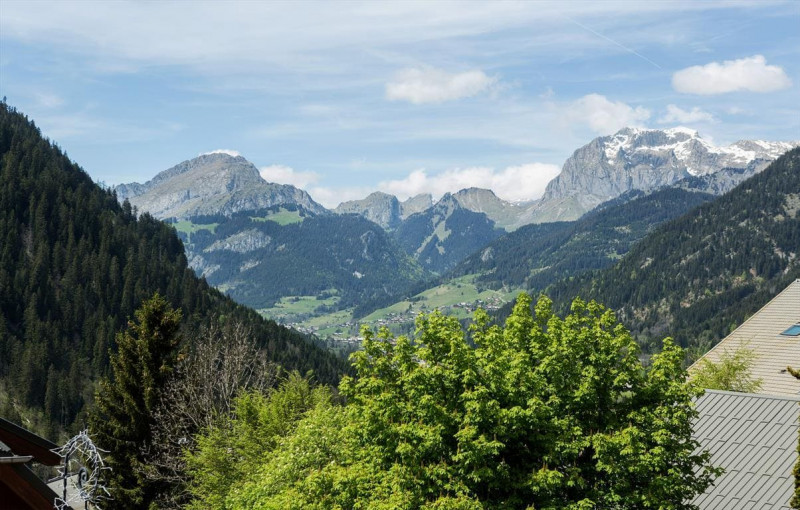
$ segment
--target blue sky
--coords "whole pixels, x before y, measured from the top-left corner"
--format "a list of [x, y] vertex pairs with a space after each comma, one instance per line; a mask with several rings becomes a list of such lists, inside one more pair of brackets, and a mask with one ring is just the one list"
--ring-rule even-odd
[[57, 2], [1, 0], [0, 5], [0, 95], [29, 116], [97, 180], [111, 184], [147, 180], [160, 171], [199, 154], [220, 149], [236, 151], [254, 163], [270, 181], [298, 184], [327, 206], [380, 189], [404, 198], [424, 190], [437, 195], [471, 185], [490, 187], [506, 200], [536, 199], [572, 151], [594, 138], [630, 125], [657, 128], [685, 125], [720, 145], [741, 139], [800, 140], [800, 2], [322, 2]]

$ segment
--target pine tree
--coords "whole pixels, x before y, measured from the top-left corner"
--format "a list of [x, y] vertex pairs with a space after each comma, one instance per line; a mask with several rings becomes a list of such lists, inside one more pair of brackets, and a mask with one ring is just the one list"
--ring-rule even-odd
[[156, 488], [142, 476], [142, 447], [147, 445], [152, 437], [153, 411], [158, 401], [159, 395], [175, 363], [176, 347], [180, 339], [179, 330], [182, 311], [172, 309], [165, 299], [157, 293], [135, 312], [135, 321], [130, 321], [127, 330], [116, 337], [117, 352], [111, 354], [112, 376], [102, 382], [96, 397], [96, 407], [91, 418], [91, 431], [97, 436], [100, 446], [110, 451], [107, 460], [112, 472], [110, 483], [116, 508], [131, 509], [146, 508]]

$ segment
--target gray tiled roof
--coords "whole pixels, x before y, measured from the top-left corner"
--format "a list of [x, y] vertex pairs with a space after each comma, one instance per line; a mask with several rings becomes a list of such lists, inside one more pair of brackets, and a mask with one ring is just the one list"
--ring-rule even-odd
[[701, 449], [708, 449], [712, 454], [711, 464], [723, 467], [726, 472], [715, 480], [715, 485], [705, 493], [696, 497], [693, 501], [702, 510], [738, 510], [767, 509], [771, 510], [788, 509], [794, 489], [793, 467], [797, 459], [798, 419], [800, 412], [800, 397], [775, 396], [709, 390], [695, 402], [699, 415], [694, 427], [694, 437], [701, 445]]
[[699, 366], [700, 360], [707, 359], [713, 362], [718, 362], [722, 354], [727, 351], [732, 354], [741, 347], [754, 351], [756, 355], [751, 373], [753, 379], [761, 379], [762, 383], [759, 393], [794, 396], [800, 395], [800, 382], [786, 371], [787, 364], [800, 369], [800, 336], [785, 336], [780, 334], [794, 324], [800, 323], [800, 280], [796, 280], [688, 369], [690, 373]]

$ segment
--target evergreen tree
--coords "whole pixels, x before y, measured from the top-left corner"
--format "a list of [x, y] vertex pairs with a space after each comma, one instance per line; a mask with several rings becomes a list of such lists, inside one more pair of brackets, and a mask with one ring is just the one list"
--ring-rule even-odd
[[153, 416], [160, 394], [175, 363], [181, 317], [181, 310], [173, 310], [164, 298], [156, 294], [135, 311], [135, 321], [130, 322], [127, 330], [117, 336], [118, 352], [111, 354], [111, 377], [103, 380], [96, 398], [96, 407], [91, 417], [91, 428], [101, 446], [109, 451], [107, 461], [112, 470], [111, 486], [116, 508], [127, 509], [146, 508], [156, 487], [140, 475], [143, 460], [140, 453], [142, 445], [149, 443], [152, 436]]
[[98, 186], [56, 146], [47, 140], [30, 120], [5, 103], [0, 103], [0, 389], [0, 416], [25, 416], [28, 427], [53, 440], [73, 434], [84, 424], [98, 380], [110, 373], [108, 353], [116, 350], [115, 338], [141, 303], [157, 292], [184, 313], [183, 326], [196, 332], [219, 317], [242, 324], [253, 331], [252, 342], [285, 370], [314, 371], [319, 381], [334, 384], [346, 366], [345, 362], [315, 346], [308, 338], [262, 318], [258, 313], [238, 305], [197, 277], [187, 263], [183, 247], [173, 228], [144, 213], [139, 217], [129, 204], [119, 204], [115, 194]]

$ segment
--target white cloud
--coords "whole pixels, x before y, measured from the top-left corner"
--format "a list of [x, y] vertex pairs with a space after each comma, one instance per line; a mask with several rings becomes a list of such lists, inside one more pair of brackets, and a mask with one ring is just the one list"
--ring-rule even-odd
[[510, 201], [529, 201], [541, 197], [546, 186], [560, 171], [559, 166], [540, 163], [532, 163], [515, 166], [511, 166], [499, 171], [488, 167], [473, 167], [452, 169], [435, 175], [430, 175], [423, 169], [414, 170], [402, 179], [384, 181], [375, 186], [355, 186], [343, 187], [313, 186], [306, 189], [314, 200], [328, 208], [333, 208], [345, 201], [362, 199], [377, 190], [392, 194], [403, 200], [422, 193], [429, 193], [438, 199], [447, 192], [454, 192], [471, 187], [490, 189], [500, 198]]
[[487, 76], [483, 71], [475, 70], [454, 74], [430, 67], [406, 69], [396, 74], [392, 81], [386, 84], [386, 98], [395, 101], [400, 100], [410, 102], [414, 104], [439, 103], [474, 96], [489, 89], [497, 82], [497, 78]]
[[318, 186], [305, 190], [310, 194], [313, 199], [327, 208], [332, 209], [346, 201], [362, 199], [376, 190], [368, 187], [331, 187]]
[[684, 110], [673, 104], [668, 104], [666, 113], [657, 121], [660, 123], [682, 123], [686, 124], [707, 122], [708, 123], [715, 122], [714, 116], [709, 112], [701, 110], [699, 107], [694, 107], [690, 110]]
[[219, 154], [226, 154], [232, 157], [238, 157], [242, 155], [237, 151], [228, 149], [219, 149], [212, 151], [199, 154], [202, 156], [204, 155]]
[[567, 106], [565, 120], [571, 124], [584, 124], [598, 134], [611, 134], [624, 127], [635, 126], [642, 126], [645, 121], [649, 119], [651, 114], [649, 110], [640, 106], [634, 108], [623, 102], [612, 102], [603, 95], [595, 94], [590, 94], [580, 98]]
[[260, 168], [260, 174], [263, 179], [269, 182], [283, 184], [288, 184], [293, 185], [299, 188], [305, 189], [310, 185], [319, 181], [319, 176], [317, 173], [308, 171], [297, 171], [288, 166], [282, 165], [271, 165]]
[[475, 167], [451, 169], [436, 175], [428, 175], [424, 169], [415, 170], [403, 179], [380, 182], [378, 188], [382, 191], [396, 195], [401, 200], [423, 193], [429, 193], [438, 198], [447, 192], [455, 192], [465, 188], [474, 187], [490, 189], [501, 198], [511, 201], [523, 201], [537, 199], [542, 195], [548, 182], [558, 174], [560, 170], [556, 165], [536, 163], [511, 166], [499, 171], [488, 167]]
[[750, 57], [734, 60], [720, 62], [712, 62], [703, 66], [695, 66], [683, 69], [673, 74], [672, 81], [673, 88], [678, 92], [702, 95], [720, 94], [737, 91], [770, 92], [790, 87], [792, 82], [781, 67], [772, 65], [767, 65], [765, 57], [760, 54]]

